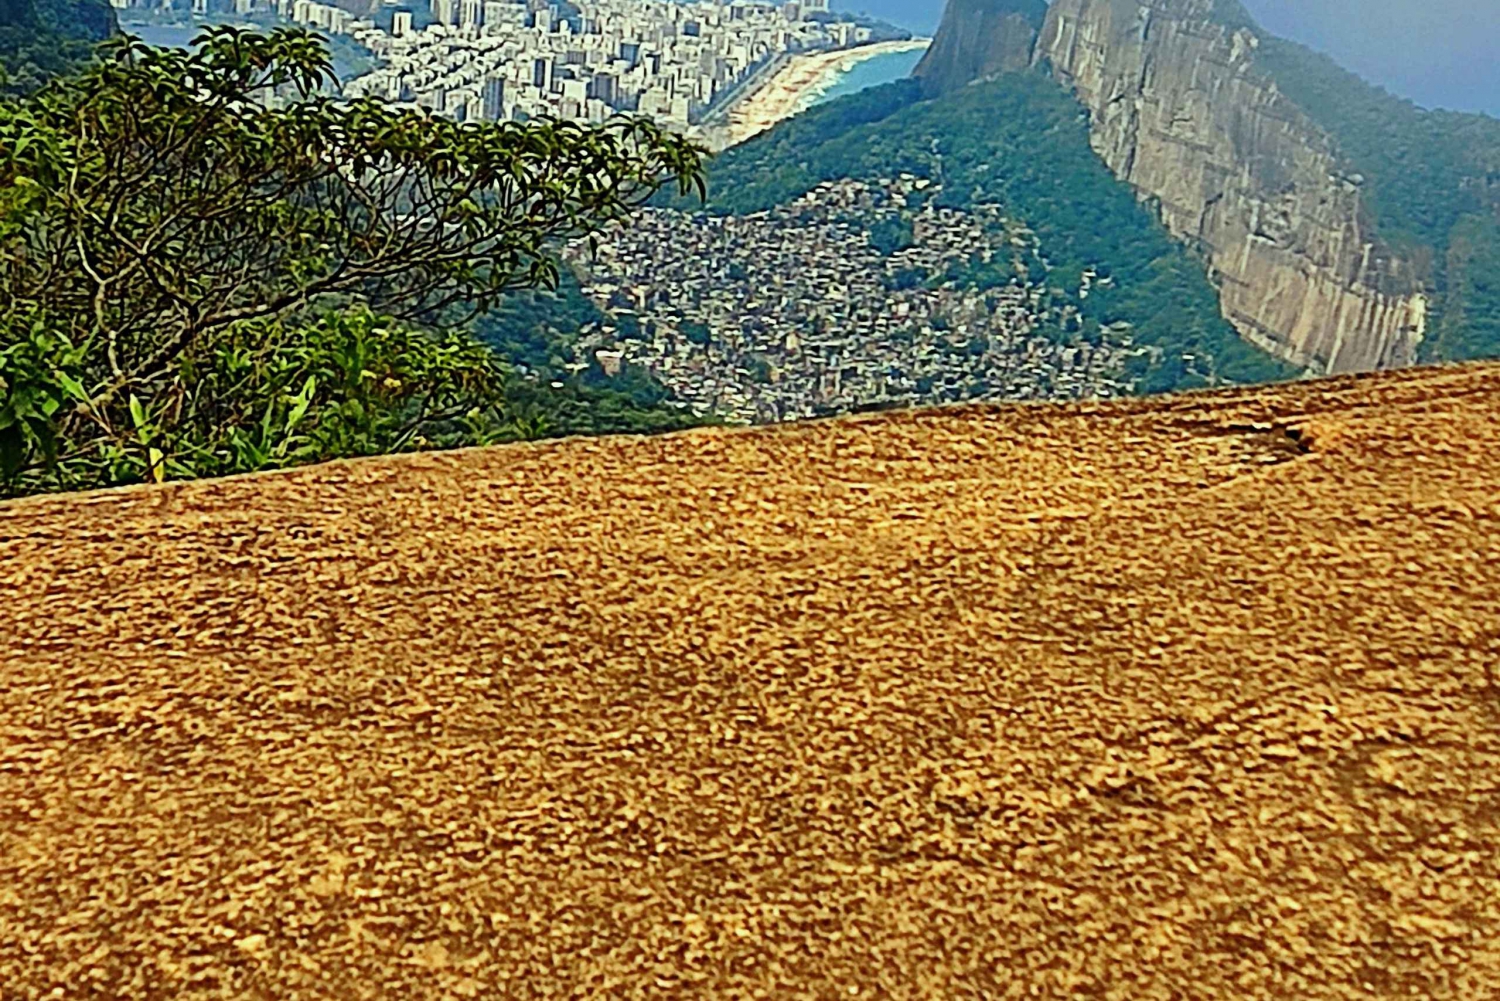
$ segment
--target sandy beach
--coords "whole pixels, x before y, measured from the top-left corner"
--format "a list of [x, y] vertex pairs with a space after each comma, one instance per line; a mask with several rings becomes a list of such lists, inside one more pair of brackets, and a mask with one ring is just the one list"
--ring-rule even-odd
[[853, 48], [793, 55], [782, 69], [728, 111], [727, 127], [717, 130], [718, 145], [733, 146], [806, 109], [839, 80], [841, 76], [859, 63], [880, 55], [926, 48], [931, 39], [920, 39], [874, 43]]

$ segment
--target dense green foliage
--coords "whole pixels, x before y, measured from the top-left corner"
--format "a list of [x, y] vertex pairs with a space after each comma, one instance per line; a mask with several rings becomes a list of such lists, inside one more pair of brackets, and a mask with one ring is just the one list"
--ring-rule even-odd
[[0, 0], [0, 93], [20, 94], [36, 90], [49, 79], [74, 71], [90, 58], [95, 45], [111, 36], [116, 28], [114, 10], [102, 0]]
[[1448, 234], [1447, 253], [1444, 264], [1444, 296], [1439, 302], [1432, 335], [1425, 346], [1431, 358], [1450, 360], [1480, 359], [1500, 356], [1500, 223], [1480, 213], [1463, 217]]
[[1500, 227], [1500, 121], [1481, 115], [1425, 110], [1366, 82], [1325, 56], [1286, 40], [1265, 38], [1257, 64], [1274, 78], [1279, 88], [1333, 138], [1347, 161], [1347, 173], [1362, 175], [1364, 195], [1376, 235], [1422, 269], [1419, 277], [1434, 290], [1433, 337], [1423, 346], [1429, 358], [1449, 360], [1500, 356], [1500, 299], [1485, 282], [1483, 261], [1494, 261], [1495, 233]]
[[556, 287], [521, 291], [505, 297], [472, 322], [473, 333], [515, 369], [525, 374], [540, 403], [550, 389], [556, 398], [550, 411], [542, 414], [542, 430], [551, 434], [644, 433], [683, 428], [702, 422], [688, 412], [669, 405], [667, 390], [646, 371], [627, 364], [614, 375], [606, 373], [596, 358], [580, 356], [574, 345], [579, 334], [587, 328], [620, 322], [600, 311], [582, 292], [575, 273], [563, 267]]
[[[940, 183], [942, 202], [959, 209], [991, 204], [1036, 232], [1049, 286], [1066, 290], [1083, 317], [1075, 330], [1057, 330], [1056, 336], [1094, 337], [1112, 324], [1130, 324], [1132, 343], [1156, 348], [1155, 359], [1135, 373], [1144, 392], [1187, 388], [1215, 381], [1268, 381], [1293, 374], [1286, 366], [1242, 340], [1221, 315], [1217, 293], [1206, 278], [1204, 266], [1170, 236], [1128, 186], [1116, 180], [1090, 148], [1085, 115], [1074, 100], [1043, 75], [1020, 72], [924, 102], [916, 80], [874, 89], [816, 108], [719, 157], [709, 171], [709, 211], [751, 213], [790, 201], [819, 183], [840, 178], [890, 177], [905, 172]], [[1009, 262], [993, 261], [950, 276], [983, 287], [1022, 279]], [[1079, 295], [1084, 273], [1091, 270], [1110, 283]]]
[[463, 335], [432, 336], [355, 308], [292, 324], [264, 320], [232, 326], [184, 364], [168, 408], [137, 398], [129, 408], [132, 440], [101, 442], [110, 482], [144, 479], [160, 464], [163, 477], [193, 477], [279, 467], [335, 456], [382, 454], [433, 444], [452, 444], [522, 435], [528, 429], [502, 410], [504, 378], [490, 353]]
[[605, 323], [606, 317], [582, 292], [576, 275], [569, 269], [561, 269], [556, 288], [528, 290], [515, 293], [498, 302], [475, 320], [475, 334], [510, 362], [525, 369], [555, 377], [576, 361], [570, 345], [571, 336], [590, 325]]
[[697, 148], [645, 122], [624, 119], [602, 127], [562, 122], [463, 124], [370, 101], [334, 102], [317, 93], [330, 76], [326, 53], [313, 36], [291, 29], [258, 35], [217, 28], [192, 53], [119, 41], [90, 69], [24, 100], [0, 102], [0, 493], [245, 471], [339, 456], [586, 430], [633, 430], [684, 423], [676, 410], [645, 414], [628, 393], [589, 394], [580, 383], [519, 381], [499, 365], [495, 354], [467, 335], [426, 333], [412, 322], [446, 316], [458, 303], [484, 314], [513, 292], [552, 284], [558, 275], [551, 248], [625, 214], [669, 179], [688, 187], [699, 177]]

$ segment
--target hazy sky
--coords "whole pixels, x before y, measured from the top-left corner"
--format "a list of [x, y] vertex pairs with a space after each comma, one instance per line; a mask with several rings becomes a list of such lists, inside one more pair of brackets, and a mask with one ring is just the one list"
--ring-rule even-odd
[[[1423, 104], [1500, 115], [1500, 0], [1242, 0], [1267, 30], [1297, 40], [1334, 56], [1340, 63], [1394, 92]], [[865, 11], [914, 30], [931, 32], [942, 14], [943, 0], [834, 0], [837, 8]]]

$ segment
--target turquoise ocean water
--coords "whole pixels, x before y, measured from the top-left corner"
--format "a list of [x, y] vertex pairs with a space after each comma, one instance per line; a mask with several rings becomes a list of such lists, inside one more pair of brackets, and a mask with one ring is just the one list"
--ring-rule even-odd
[[157, 47], [189, 48], [191, 40], [201, 32], [201, 27], [172, 26], [134, 23], [127, 20], [121, 26], [124, 32], [138, 36], [146, 43]]
[[818, 104], [907, 77], [923, 56], [924, 50], [915, 50], [882, 54], [857, 63], [813, 103]]
[[[924, 53], [924, 49], [876, 55], [858, 63], [812, 103], [819, 104], [850, 94], [908, 77]], [[131, 23], [123, 24], [124, 31], [140, 36], [143, 40], [152, 45], [187, 48], [192, 38], [202, 30], [200, 26], [184, 27]], [[352, 75], [341, 72], [340, 77]]]
[[[187, 49], [191, 47], [191, 42], [209, 25], [205, 21], [191, 25], [155, 23], [131, 18], [128, 11], [121, 21], [122, 31], [139, 37], [146, 43], [154, 46]], [[370, 67], [370, 54], [351, 40], [342, 37], [334, 40], [331, 50], [334, 71], [340, 80], [346, 81], [367, 71]], [[264, 32], [273, 25], [271, 20], [253, 21], [225, 16], [212, 16], [215, 23], [237, 24], [240, 28]], [[273, 22], [287, 24], [291, 22]]]

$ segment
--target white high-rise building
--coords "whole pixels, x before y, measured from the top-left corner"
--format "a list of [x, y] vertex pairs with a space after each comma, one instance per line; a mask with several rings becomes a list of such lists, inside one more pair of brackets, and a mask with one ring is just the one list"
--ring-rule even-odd
[[[410, 10], [394, 8], [386, 31], [337, 8], [332, 0], [251, 0], [293, 6], [295, 21], [349, 32], [379, 56], [383, 63], [347, 85], [344, 92], [418, 104], [464, 120], [526, 119], [541, 116], [577, 117], [596, 121], [618, 112], [647, 114], [675, 127], [690, 127], [751, 74], [779, 54], [845, 47], [868, 39], [868, 31], [836, 18], [807, 19], [809, 11], [826, 10], [829, 0], [428, 0], [434, 24], [418, 30]], [[246, 0], [206, 0], [209, 4], [242, 3]], [[408, 0], [382, 0], [388, 7]]]
[[524, 5], [497, 0], [484, 0], [484, 26], [491, 31], [501, 31], [513, 35], [525, 26], [527, 9]]

